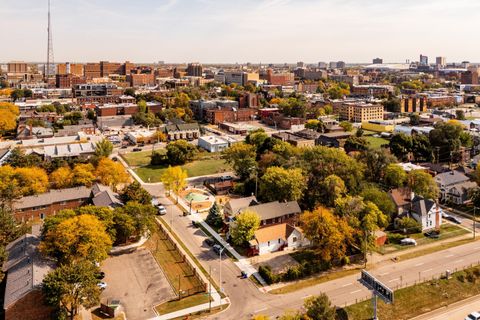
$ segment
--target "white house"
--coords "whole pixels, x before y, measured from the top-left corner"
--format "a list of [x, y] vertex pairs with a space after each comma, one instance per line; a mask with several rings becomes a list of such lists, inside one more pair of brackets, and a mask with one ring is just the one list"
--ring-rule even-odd
[[254, 238], [250, 242], [251, 248], [260, 255], [277, 251], [286, 249], [287, 250], [291, 250], [305, 246], [309, 246], [310, 242], [303, 235], [302, 231], [298, 228], [286, 223], [274, 225], [261, 228], [256, 231]]
[[210, 152], [220, 152], [229, 147], [229, 142], [221, 137], [217, 136], [204, 136], [198, 138], [198, 146]]
[[412, 202], [411, 216], [418, 222], [422, 224], [422, 231], [430, 229], [439, 228], [442, 223], [442, 210], [433, 200], [425, 199], [421, 197], [416, 196]]
[[434, 178], [440, 191], [440, 201], [447, 201], [452, 202], [457, 204], [461, 204], [465, 203], [468, 199], [468, 191], [478, 185], [474, 182], [469, 180], [471, 179], [461, 172], [454, 170], [442, 173], [435, 176]]

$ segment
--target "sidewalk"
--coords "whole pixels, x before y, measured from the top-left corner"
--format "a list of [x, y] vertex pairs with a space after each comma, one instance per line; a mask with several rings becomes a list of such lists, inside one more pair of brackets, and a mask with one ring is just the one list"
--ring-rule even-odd
[[[255, 267], [251, 263], [248, 258], [241, 255], [227, 242], [214, 230], [205, 222], [198, 216], [198, 212], [192, 209], [192, 215], [186, 216], [191, 220], [201, 224], [201, 226], [209, 232], [215, 239], [217, 241], [237, 260], [235, 263], [239, 269], [247, 274], [248, 276], [253, 275], [259, 282], [263, 286], [268, 285], [260, 275]], [[190, 209], [188, 204], [180, 197], [178, 199], [178, 203], [187, 213]]]
[[[210, 304], [209, 303], [205, 303], [205, 304], [198, 305], [193, 307], [187, 308], [181, 310], [166, 314], [154, 317], [148, 320], [163, 320], [174, 319], [182, 316], [186, 316], [197, 312], [206, 310], [210, 308]], [[220, 307], [218, 306], [229, 304], [230, 302], [228, 298], [224, 298], [224, 299], [212, 301], [211, 306], [213, 308]]]

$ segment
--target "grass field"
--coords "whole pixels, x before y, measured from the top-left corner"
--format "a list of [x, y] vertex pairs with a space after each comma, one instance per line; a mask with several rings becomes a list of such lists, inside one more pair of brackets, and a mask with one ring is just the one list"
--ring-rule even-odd
[[152, 236], [147, 242], [146, 246], [152, 253], [168, 279], [175, 292], [186, 291], [203, 285], [199, 280], [191, 276], [190, 269], [185, 261], [181, 257], [179, 252], [173, 248], [172, 244], [160, 233], [156, 232]]
[[364, 136], [365, 138], [369, 143], [371, 148], [376, 149], [382, 148], [380, 147], [385, 144], [389, 144], [389, 141], [383, 138], [379, 137], [368, 136]]
[[[188, 177], [200, 176], [230, 171], [231, 167], [222, 159], [200, 159], [186, 164], [180, 167], [187, 171]], [[152, 166], [148, 166], [140, 167], [134, 170], [144, 182], [160, 182], [162, 174], [168, 166]]]
[[[475, 267], [464, 271], [456, 272], [451, 279], [432, 280], [424, 283], [395, 291], [394, 295], [395, 303], [390, 305], [386, 304], [378, 298], [378, 317], [381, 319], [408, 319], [470, 297], [476, 295], [480, 294], [480, 267]], [[362, 320], [371, 319], [373, 314], [371, 299], [357, 304], [346, 307], [338, 313], [342, 315], [339, 319], [347, 319], [345, 316], [349, 319]]]
[[[147, 151], [135, 152], [130, 152], [122, 154], [121, 155], [124, 160], [128, 163], [128, 165], [136, 167], [141, 166], [146, 166], [150, 165], [150, 162], [152, 153], [151, 149]], [[157, 152], [161, 152], [159, 151], [165, 149], [160, 149], [155, 151]]]
[[209, 302], [209, 293], [199, 293], [194, 295], [184, 298], [180, 300], [173, 300], [162, 304], [155, 307], [155, 309], [160, 315], [169, 313], [187, 308], [195, 306], [201, 304]]

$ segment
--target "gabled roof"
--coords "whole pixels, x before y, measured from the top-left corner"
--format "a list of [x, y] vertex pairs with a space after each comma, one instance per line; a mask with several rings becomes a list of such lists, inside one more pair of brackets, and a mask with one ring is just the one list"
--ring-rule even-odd
[[434, 207], [435, 203], [434, 201], [417, 196], [413, 199], [412, 206], [412, 212], [415, 213], [420, 216], [424, 216], [425, 215]]
[[469, 181], [470, 179], [464, 174], [458, 171], [454, 170], [451, 171], [442, 173], [435, 176], [434, 178], [437, 183], [440, 183], [446, 185], [446, 186], [456, 184], [462, 182]]
[[42, 282], [44, 278], [53, 267], [54, 263], [52, 261], [42, 258], [38, 250], [38, 246], [40, 242], [40, 238], [31, 234], [27, 234], [17, 239], [9, 244], [6, 248], [8, 255], [8, 259], [3, 266], [3, 270], [6, 274], [5, 296], [4, 303], [4, 309], [6, 309], [31, 291], [41, 287]]
[[230, 199], [226, 206], [228, 206], [233, 215], [235, 215], [240, 211], [252, 205], [257, 204], [258, 204], [258, 202], [255, 196], [249, 196], [251, 197], [246, 197], [234, 199]]
[[122, 204], [117, 193], [113, 192], [109, 187], [96, 183], [92, 188], [92, 201], [94, 206], [103, 207], [112, 207], [121, 206]]
[[264, 243], [275, 240], [280, 239], [286, 241], [291, 234], [296, 230], [301, 233], [298, 229], [291, 225], [286, 223], [274, 225], [258, 229], [255, 233], [255, 240], [259, 243]]
[[272, 202], [250, 206], [248, 209], [254, 211], [259, 215], [261, 220], [266, 220], [284, 216], [286, 215], [299, 213], [302, 212], [297, 202], [298, 201], [282, 202], [276, 201]]
[[391, 189], [388, 193], [393, 201], [397, 207], [401, 207], [406, 205], [410, 203], [411, 195], [411, 190], [408, 188], [397, 188], [395, 189]]
[[20, 199], [14, 203], [14, 207], [16, 210], [48, 205], [65, 201], [88, 199], [90, 195], [90, 189], [84, 186], [79, 187], [55, 190], [53, 189], [48, 192], [36, 195], [24, 197]]

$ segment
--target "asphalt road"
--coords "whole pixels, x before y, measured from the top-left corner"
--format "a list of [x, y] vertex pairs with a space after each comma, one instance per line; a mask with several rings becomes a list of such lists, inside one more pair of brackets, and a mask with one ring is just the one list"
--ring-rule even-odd
[[[370, 292], [358, 282], [359, 274], [327, 282], [284, 295], [274, 295], [261, 292], [249, 281], [239, 278], [240, 272], [230, 259], [222, 259], [222, 286], [232, 303], [228, 310], [220, 314], [212, 316], [211, 319], [246, 319], [255, 314], [267, 314], [271, 316], [277, 316], [282, 314], [287, 310], [296, 310], [301, 308], [305, 298], [324, 292], [328, 294], [333, 304], [341, 306], [370, 298]], [[423, 281], [445, 274], [446, 270], [454, 271], [470, 265], [480, 263], [480, 243], [474, 242], [465, 245], [441, 251], [428, 255], [372, 269], [371, 273], [386, 285], [394, 289], [399, 287], [412, 285], [419, 281]], [[220, 266], [219, 257], [203, 242], [206, 237], [200, 229], [194, 228], [191, 224], [190, 219], [183, 217], [181, 211], [167, 199], [162, 196], [163, 190], [159, 185], [151, 186], [144, 186], [155, 196], [160, 196], [160, 202], [166, 205], [168, 215], [162, 217], [175, 231], [189, 249], [207, 270], [211, 267], [213, 277], [218, 284], [220, 275]]]
[[452, 320], [462, 320], [466, 318], [468, 314], [475, 311], [478, 312], [480, 311], [480, 296], [475, 296], [470, 298], [453, 304], [443, 308], [438, 309], [413, 319], [411, 320], [443, 320], [447, 319]]

